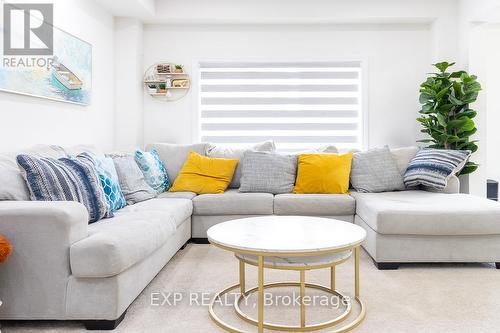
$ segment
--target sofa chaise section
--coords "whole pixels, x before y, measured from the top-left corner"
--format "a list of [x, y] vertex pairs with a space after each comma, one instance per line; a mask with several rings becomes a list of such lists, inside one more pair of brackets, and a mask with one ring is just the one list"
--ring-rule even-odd
[[363, 246], [371, 256], [378, 267], [382, 269], [396, 269], [400, 263], [417, 262], [500, 262], [500, 205], [496, 202], [490, 201], [483, 198], [462, 194], [431, 193], [423, 191], [403, 191], [401, 192], [371, 193], [351, 193], [356, 200], [356, 210], [355, 223], [363, 227], [367, 232], [367, 238]]

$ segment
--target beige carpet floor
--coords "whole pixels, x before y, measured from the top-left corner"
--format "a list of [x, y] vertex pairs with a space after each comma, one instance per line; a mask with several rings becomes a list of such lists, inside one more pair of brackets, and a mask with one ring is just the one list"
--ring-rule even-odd
[[[365, 321], [353, 332], [440, 332], [500, 332], [500, 271], [488, 264], [449, 264], [403, 265], [397, 271], [377, 271], [367, 254], [361, 253], [361, 294], [367, 304], [367, 315]], [[205, 303], [213, 293], [237, 282], [238, 274], [238, 263], [231, 254], [209, 245], [190, 245], [184, 250], [179, 252], [165, 267], [130, 307], [124, 320], [114, 332], [164, 332], [168, 333], [197, 332], [224, 332], [210, 321]], [[1, 332], [79, 332], [85, 330], [79, 322], [67, 322], [46, 321], [42, 322], [8, 322], [2, 324]], [[271, 305], [266, 311], [266, 319], [282, 323], [296, 323], [299, 315], [298, 307], [288, 306], [278, 308]], [[338, 289], [352, 295], [353, 265], [351, 260], [338, 267], [337, 282]], [[216, 312], [224, 319], [247, 332], [256, 332], [255, 328], [238, 320], [229, 306], [219, 305]], [[340, 311], [321, 304], [309, 309], [308, 322], [315, 322]], [[298, 273], [268, 270], [265, 276], [266, 282], [298, 279]], [[328, 269], [307, 273], [307, 281], [328, 285]], [[247, 269], [247, 280], [249, 285], [255, 285], [256, 269], [252, 267]], [[245, 311], [255, 315], [254, 300], [251, 296], [245, 306]], [[296, 289], [274, 290], [277, 296], [292, 296]], [[169, 293], [168, 302], [173, 303], [174, 293], [182, 298], [177, 305], [161, 304]], [[323, 299], [320, 292], [310, 291], [311, 296], [318, 295], [318, 299]], [[281, 303], [285, 302], [286, 297], [281, 297]], [[359, 309], [353, 307], [354, 314]]]

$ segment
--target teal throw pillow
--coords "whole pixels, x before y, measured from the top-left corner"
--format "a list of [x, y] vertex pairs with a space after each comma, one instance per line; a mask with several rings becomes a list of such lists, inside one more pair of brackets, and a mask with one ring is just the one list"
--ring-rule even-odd
[[103, 189], [105, 196], [107, 202], [111, 211], [113, 212], [126, 206], [127, 204], [125, 197], [120, 186], [118, 177], [116, 169], [112, 157], [99, 157], [92, 154], [92, 158], [94, 159], [98, 175], [100, 180], [100, 184]]
[[157, 194], [162, 193], [168, 190], [171, 186], [169, 178], [167, 174], [166, 169], [156, 150], [151, 150], [153, 151], [147, 152], [140, 150], [135, 151], [135, 159], [139, 167], [143, 173], [147, 184], [155, 190]]

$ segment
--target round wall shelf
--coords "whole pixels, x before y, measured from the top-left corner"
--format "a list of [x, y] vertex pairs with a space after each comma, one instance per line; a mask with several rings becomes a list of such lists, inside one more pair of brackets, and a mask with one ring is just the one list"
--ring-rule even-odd
[[165, 101], [176, 101], [186, 96], [190, 89], [191, 85], [191, 80], [189, 75], [185, 73], [182, 65], [178, 65], [168, 62], [160, 62], [152, 65], [145, 71], [143, 80], [145, 89], [148, 94], [154, 98]]

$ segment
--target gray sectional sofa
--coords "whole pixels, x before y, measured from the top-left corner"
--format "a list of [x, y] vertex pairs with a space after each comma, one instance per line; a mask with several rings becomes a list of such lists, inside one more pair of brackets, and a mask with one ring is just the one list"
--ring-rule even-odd
[[[89, 329], [103, 328], [112, 329], [119, 323], [131, 303], [180, 248], [190, 240], [205, 242], [207, 229], [216, 223], [242, 217], [269, 215], [301, 215], [330, 217], [359, 224], [368, 232], [364, 247], [380, 269], [396, 268], [401, 262], [487, 262], [500, 262], [500, 204], [486, 199], [458, 193], [458, 179], [453, 177], [443, 194], [421, 190], [379, 193], [323, 194], [295, 194], [241, 193], [236, 189], [229, 189], [225, 193], [197, 195], [188, 192], [164, 193], [153, 199], [125, 207], [115, 213], [115, 217], [88, 225], [87, 212], [81, 204], [73, 202], [36, 202], [21, 200], [25, 189], [15, 189], [23, 184], [17, 173], [13, 154], [0, 156], [0, 181], [22, 197], [0, 198], [0, 233], [5, 235], [14, 246], [14, 251], [8, 261], [0, 266], [0, 299], [4, 302], [0, 309], [0, 320], [13, 319], [37, 319], [82, 320]], [[148, 149], [155, 148], [164, 162], [171, 180], [175, 179], [190, 149], [204, 154], [205, 144], [187, 145], [151, 144]], [[402, 171], [415, 152], [414, 148], [392, 151]], [[38, 154], [59, 157], [70, 153], [66, 150], [54, 152], [46, 147], [35, 150]]]

